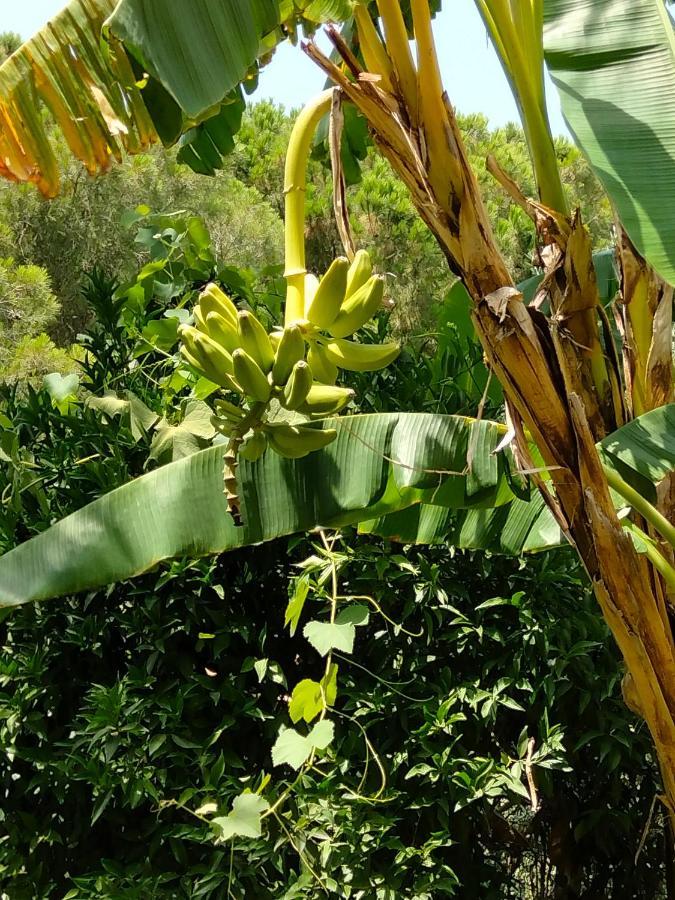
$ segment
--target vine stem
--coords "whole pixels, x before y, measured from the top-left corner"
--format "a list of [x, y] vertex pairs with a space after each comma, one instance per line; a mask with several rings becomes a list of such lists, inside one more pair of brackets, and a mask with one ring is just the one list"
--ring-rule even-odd
[[626, 482], [611, 468], [603, 466], [609, 486], [625, 500], [637, 512], [675, 549], [675, 526], [666, 519], [664, 515], [638, 492]]
[[311, 101], [300, 113], [292, 129], [286, 158], [284, 187], [285, 201], [285, 276], [287, 284], [285, 319], [286, 326], [304, 318], [305, 277], [307, 273], [305, 254], [305, 227], [306, 175], [307, 165], [315, 132], [322, 118], [330, 111], [334, 89], [330, 88]]

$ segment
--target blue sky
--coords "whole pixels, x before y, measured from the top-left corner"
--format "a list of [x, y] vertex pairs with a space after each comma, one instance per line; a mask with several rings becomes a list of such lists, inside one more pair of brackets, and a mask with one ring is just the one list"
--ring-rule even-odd
[[[484, 112], [494, 126], [517, 120], [516, 107], [496, 56], [487, 39], [485, 30], [472, 0], [444, 0], [445, 11], [437, 17], [435, 27], [444, 81], [451, 100], [461, 113]], [[324, 76], [304, 55], [300, 49], [288, 45], [279, 49], [273, 61], [263, 72], [259, 88], [254, 97], [272, 99], [289, 107], [300, 106], [323, 88]], [[0, 30], [15, 31], [27, 38], [37, 30], [64, 5], [64, 0], [25, 0], [0, 13]], [[549, 105], [552, 128], [555, 134], [567, 134], [554, 89], [549, 89]]]

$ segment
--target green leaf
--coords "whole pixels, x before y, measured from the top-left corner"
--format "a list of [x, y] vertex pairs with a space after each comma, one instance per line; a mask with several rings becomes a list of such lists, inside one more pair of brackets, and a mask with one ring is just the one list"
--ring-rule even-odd
[[632, 421], [604, 439], [599, 445], [601, 458], [604, 464], [617, 471], [620, 476], [652, 503], [656, 501], [658, 484], [675, 472], [675, 402], [649, 412]]
[[561, 97], [564, 115], [574, 136], [613, 203], [626, 230], [638, 250], [667, 282], [675, 284], [675, 128], [675, 39], [673, 24], [662, 0], [545, 0], [545, 58]]
[[215, 429], [212, 423], [212, 413], [207, 404], [199, 400], [191, 400], [186, 406], [186, 412], [182, 422], [177, 425], [171, 425], [164, 419], [156, 428], [156, 433], [151, 445], [150, 458], [160, 460], [168, 458], [175, 461], [191, 455], [203, 448], [204, 442], [212, 439], [215, 434]]
[[333, 649], [339, 650], [347, 654], [352, 654], [355, 637], [355, 627], [351, 624], [328, 623], [316, 621], [306, 623], [302, 633], [321, 656], [325, 656]]
[[325, 719], [315, 725], [308, 735], [304, 736], [293, 729], [286, 729], [280, 733], [272, 749], [272, 759], [275, 766], [287, 764], [296, 770], [300, 769], [309, 758], [313, 750], [324, 750], [329, 746], [334, 737], [334, 724]]
[[343, 610], [337, 615], [334, 623], [327, 623], [316, 621], [309, 621], [302, 632], [309, 642], [322, 656], [326, 656], [329, 651], [335, 648], [351, 655], [355, 638], [355, 627], [368, 624], [369, 617], [369, 611], [366, 605], [354, 604]]
[[289, 709], [291, 720], [295, 723], [301, 720], [310, 723], [323, 710], [324, 706], [321, 684], [310, 679], [304, 679], [296, 685], [292, 693]]
[[59, 373], [52, 373], [44, 376], [43, 383], [43, 387], [51, 397], [53, 406], [59, 410], [62, 414], [66, 414], [72, 405], [77, 399], [77, 394], [79, 387], [79, 377], [74, 374], [64, 376]]
[[279, 0], [172, 0], [170, 11], [165, 0], [121, 0], [105, 25], [163, 86], [189, 118], [198, 120], [206, 110], [220, 104], [228, 93], [241, 83], [256, 60], [263, 40], [279, 26], [281, 13]]
[[133, 436], [136, 442], [146, 437], [159, 420], [159, 416], [150, 409], [131, 391], [124, 391], [124, 399], [113, 392], [109, 392], [100, 397], [91, 396], [87, 398], [86, 405], [101, 412], [110, 420], [117, 416], [127, 419]]
[[368, 624], [369, 618], [369, 609], [366, 605], [360, 604], [354, 604], [341, 611], [336, 617], [336, 622], [338, 625], [349, 624], [355, 626], [359, 626]]
[[305, 576], [296, 580], [295, 590], [287, 606], [285, 613], [284, 625], [290, 625], [290, 633], [292, 637], [295, 634], [309, 590], [309, 579]]
[[269, 803], [257, 794], [249, 793], [243, 793], [234, 799], [232, 810], [227, 816], [211, 819], [211, 825], [217, 832], [218, 840], [223, 841], [236, 837], [247, 837], [251, 838], [260, 837], [261, 833], [261, 814], [269, 808]]
[[[442, 475], [441, 471], [464, 472], [474, 421], [468, 418], [411, 413], [349, 416], [325, 422], [338, 430], [338, 438], [327, 448], [299, 460], [285, 460], [269, 450], [257, 463], [239, 462], [238, 477], [244, 526], [238, 529], [232, 521], [223, 492], [223, 448], [215, 446], [159, 468], [93, 502], [0, 558], [0, 606], [63, 595], [130, 578], [156, 566], [159, 562], [186, 555], [203, 556], [322, 526], [340, 526], [374, 518], [419, 503], [488, 508], [514, 499], [507, 477], [508, 455], [499, 453], [497, 470], [469, 494], [466, 475]], [[489, 448], [494, 451], [504, 433], [504, 426], [491, 423]]]

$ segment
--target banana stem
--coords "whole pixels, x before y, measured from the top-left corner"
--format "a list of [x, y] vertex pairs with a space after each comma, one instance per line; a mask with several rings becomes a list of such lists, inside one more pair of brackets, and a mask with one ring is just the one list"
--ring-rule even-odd
[[675, 549], [675, 527], [650, 503], [637, 491], [628, 484], [613, 470], [607, 467], [603, 466], [609, 486], [615, 491], [647, 521], [651, 524], [658, 533]]
[[324, 115], [330, 112], [333, 88], [325, 91], [307, 105], [299, 115], [292, 130], [286, 158], [284, 191], [285, 196], [285, 276], [287, 283], [287, 291], [285, 311], [285, 326], [304, 318], [305, 279], [306, 271], [305, 248], [305, 209], [307, 164], [315, 131]]
[[623, 523], [625, 529], [636, 535], [640, 540], [643, 546], [643, 551], [654, 567], [659, 572], [670, 589], [675, 591], [675, 569], [668, 561], [658, 549], [650, 537], [646, 534], [633, 523], [629, 521]]
[[541, 4], [517, 6], [517, 22], [513, 17], [512, 6], [504, 0], [475, 0], [477, 6], [497, 52], [519, 108], [541, 201], [547, 206], [568, 216], [569, 210], [563, 187], [549, 123], [545, 95], [542, 32], [543, 25]]
[[357, 27], [359, 42], [364, 61], [369, 72], [380, 75], [382, 88], [390, 93], [393, 92], [392, 78], [393, 74], [392, 64], [382, 43], [379, 35], [370, 15], [365, 7], [359, 4], [354, 8], [354, 17]]
[[409, 43], [407, 31], [401, 10], [399, 0], [377, 0], [377, 4], [383, 24], [387, 50], [393, 65], [404, 101], [413, 125], [417, 125], [417, 76]]

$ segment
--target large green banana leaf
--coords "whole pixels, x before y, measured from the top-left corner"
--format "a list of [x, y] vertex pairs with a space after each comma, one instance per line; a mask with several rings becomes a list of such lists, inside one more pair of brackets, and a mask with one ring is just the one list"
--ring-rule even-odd
[[[235, 528], [223, 495], [223, 447], [213, 447], [149, 473], [99, 499], [0, 558], [0, 607], [67, 594], [135, 576], [170, 558], [211, 554], [322, 526], [351, 524], [422, 502], [451, 507], [485, 508], [508, 503], [514, 496], [509, 486], [507, 454], [493, 452], [504, 435], [504, 426], [460, 417], [405, 413], [355, 416], [337, 419], [338, 439], [325, 450], [294, 461], [282, 459], [270, 450], [256, 463], [241, 462], [239, 477], [244, 527]], [[465, 472], [470, 447], [476, 451], [470, 474], [444, 474]]]
[[561, 95], [563, 111], [573, 136], [589, 161], [619, 213], [619, 217], [636, 247], [666, 281], [675, 284], [675, 33], [663, 0], [545, 0], [545, 57], [550, 73]]
[[[510, 503], [494, 509], [449, 509], [422, 503], [392, 512], [359, 525], [359, 531], [405, 542], [432, 544], [446, 541], [458, 547], [469, 549], [486, 549], [511, 555], [551, 549], [564, 543], [563, 535], [539, 493], [534, 488], [528, 498], [518, 497]], [[656, 501], [658, 485], [675, 474], [675, 403], [656, 409], [634, 420], [603, 440], [597, 447], [603, 464], [616, 472], [650, 502]], [[625, 507], [625, 502], [617, 495], [613, 495], [618, 507]]]
[[[238, 529], [230, 518], [222, 490], [222, 447], [214, 447], [158, 469], [106, 495], [0, 558], [0, 606], [10, 606], [92, 588], [137, 575], [170, 558], [211, 554], [322, 526], [333, 527], [361, 523], [361, 530], [406, 542], [434, 543], [445, 539], [459, 547], [488, 549], [513, 555], [558, 546], [563, 539], [552, 516], [537, 493], [523, 497], [510, 472], [508, 454], [494, 453], [504, 433], [504, 426], [455, 416], [403, 413], [353, 416], [335, 420], [339, 438], [325, 450], [291, 462], [269, 452], [256, 463], [241, 462], [239, 478], [244, 526]], [[624, 478], [655, 492], [656, 485], [675, 471], [675, 403], [641, 416], [598, 445], [604, 464], [618, 470]], [[467, 473], [467, 457], [473, 460]]]

